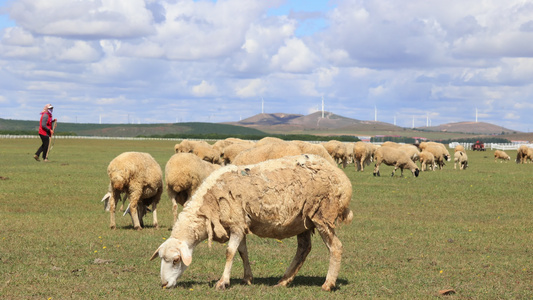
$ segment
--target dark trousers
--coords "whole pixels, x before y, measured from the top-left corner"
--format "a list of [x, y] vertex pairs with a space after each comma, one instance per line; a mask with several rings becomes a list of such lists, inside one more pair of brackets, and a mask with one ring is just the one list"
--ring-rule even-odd
[[47, 158], [49, 148], [50, 138], [49, 136], [45, 135], [39, 135], [42, 141], [42, 145], [39, 148], [35, 154], [39, 157], [42, 152], [42, 158], [45, 159]]

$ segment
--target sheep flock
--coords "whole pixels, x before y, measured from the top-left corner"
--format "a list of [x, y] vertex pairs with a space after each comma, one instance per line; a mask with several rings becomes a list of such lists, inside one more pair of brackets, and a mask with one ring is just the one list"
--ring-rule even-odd
[[[177, 287], [179, 279], [192, 261], [193, 249], [203, 241], [227, 243], [225, 268], [221, 278], [215, 285], [216, 289], [229, 288], [231, 268], [234, 256], [238, 252], [244, 264], [244, 283], [251, 284], [253, 279], [246, 242], [246, 234], [252, 234], [264, 238], [282, 239], [297, 236], [297, 249], [294, 258], [279, 281], [277, 286], [285, 286], [291, 283], [311, 250], [311, 235], [317, 230], [329, 251], [329, 266], [322, 290], [333, 291], [341, 268], [342, 244], [336, 233], [337, 227], [342, 229], [341, 223], [349, 224], [353, 217], [350, 207], [352, 196], [352, 183], [343, 170], [353, 164], [354, 172], [365, 172], [365, 167], [374, 164], [372, 175], [376, 177], [380, 176], [380, 165], [385, 164], [394, 167], [391, 177], [403, 177], [403, 169], [410, 170], [413, 177], [430, 176], [435, 173], [419, 173], [429, 170], [442, 170], [452, 158], [445, 145], [434, 142], [425, 142], [415, 145], [386, 142], [380, 145], [362, 142], [349, 143], [334, 140], [319, 144], [301, 141], [286, 141], [276, 138], [268, 137], [256, 142], [230, 138], [210, 144], [203, 141], [184, 140], [169, 149], [169, 158], [163, 170], [150, 154], [141, 152], [124, 152], [110, 162], [107, 170], [109, 181], [107, 192], [102, 200], [110, 214], [110, 228], [116, 230], [115, 211], [119, 201], [130, 201], [126, 213], [131, 215], [133, 228], [140, 231], [144, 227], [143, 218], [150, 210], [153, 215], [153, 227], [158, 230], [157, 206], [165, 189], [172, 204], [173, 226], [170, 236], [162, 245], [154, 245], [155, 252], [150, 259], [161, 258], [161, 285], [165, 288]], [[454, 169], [465, 170], [468, 166], [468, 156], [464, 147], [456, 147], [454, 151]], [[525, 147], [518, 150], [516, 163], [526, 163], [533, 159], [533, 149]], [[494, 160], [509, 161], [510, 157], [503, 151], [495, 150]], [[399, 176], [394, 173], [398, 168], [401, 172]], [[179, 206], [183, 208], [178, 215]]]

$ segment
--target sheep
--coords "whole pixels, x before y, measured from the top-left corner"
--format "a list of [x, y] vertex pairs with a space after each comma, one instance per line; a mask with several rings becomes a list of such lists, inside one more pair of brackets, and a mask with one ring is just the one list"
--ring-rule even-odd
[[454, 148], [454, 152], [461, 151], [465, 153], [466, 153], [464, 146], [463, 146], [459, 144], [460, 145], [458, 145]]
[[382, 143], [382, 147], [391, 147], [398, 148], [402, 145], [401, 144], [394, 142], [390, 141], [386, 141]]
[[220, 152], [214, 149], [210, 144], [206, 143], [205, 144], [201, 143], [194, 146], [192, 154], [193, 153], [194, 154], [203, 160], [213, 164], [222, 164]]
[[277, 143], [281, 142], [282, 143], [287, 142], [279, 138], [275, 137], [265, 137], [255, 143], [256, 148], [257, 147], [260, 147], [266, 144]]
[[176, 153], [170, 158], [165, 167], [165, 182], [169, 199], [171, 199], [173, 207], [172, 209], [174, 218], [172, 223], [176, 223], [177, 215], [178, 204], [182, 205], [182, 207], [207, 176], [220, 167], [220, 165], [212, 164], [201, 159], [196, 155], [189, 153]]
[[223, 159], [223, 163], [224, 165], [232, 163], [237, 155], [244, 151], [254, 147], [254, 143], [234, 143], [224, 148], [222, 155]]
[[281, 158], [281, 157], [302, 154], [300, 148], [296, 145], [292, 143], [285, 141], [281, 141], [279, 142], [269, 143], [265, 143], [260, 146], [256, 146], [242, 152], [235, 157], [233, 164], [238, 165], [244, 165], [253, 164], [272, 159]]
[[175, 144], [174, 149], [176, 154], [177, 153], [193, 153], [194, 148], [199, 145], [210, 146], [207, 142], [203, 141], [192, 141], [186, 139], [181, 141], [181, 143]]
[[254, 165], [242, 166], [228, 165], [213, 172], [198, 189], [186, 204], [171, 232], [171, 236], [152, 254], [151, 260], [159, 256], [161, 260], [161, 283], [164, 288], [171, 288], [177, 286], [177, 281], [192, 261], [192, 253], [194, 248], [207, 238], [209, 246], [212, 240], [227, 244], [225, 269], [221, 278], [215, 285], [216, 289], [229, 288], [232, 263], [237, 250], [242, 258], [244, 267], [244, 282], [251, 285], [252, 275], [246, 244], [246, 234], [251, 233], [259, 237], [281, 239], [297, 236], [298, 245], [296, 255], [276, 286], [286, 286], [292, 282], [311, 249], [311, 235], [316, 227], [330, 254], [328, 273], [321, 289], [329, 291], [334, 288], [340, 267], [343, 245], [335, 233], [336, 222], [350, 223], [353, 218], [353, 214], [349, 207], [352, 194], [352, 186], [349, 179], [342, 170], [316, 155], [298, 155], [264, 162]]
[[427, 151], [423, 151], [421, 152], [420, 153], [419, 158], [421, 165], [421, 171], [423, 171], [427, 170], [427, 167], [431, 168], [431, 170], [435, 171], [435, 165], [434, 167], [435, 161], [434, 155], [431, 152]]
[[518, 148], [517, 152], [516, 163], [518, 163], [522, 164], [527, 162], [527, 156], [529, 147], [526, 146], [526, 145], [522, 145]]
[[255, 143], [251, 141], [239, 139], [240, 138], [230, 138], [232, 137], [217, 141], [213, 145], [213, 149], [214, 149], [220, 153], [221, 160], [222, 164], [225, 164], [232, 160], [238, 153], [235, 153], [236, 149], [232, 149], [231, 155], [234, 155], [230, 158], [226, 157], [226, 152], [228, 148], [229, 147], [233, 145], [241, 145], [240, 149], [241, 148], [245, 147], [242, 145], [246, 145], [246, 148], [254, 147], [253, 146]]
[[301, 154], [312, 154], [320, 156], [325, 159], [333, 165], [337, 167], [337, 163], [335, 161], [323, 146], [319, 144], [313, 144], [308, 142], [296, 140], [290, 142], [294, 144], [300, 148]]
[[397, 148], [407, 154], [411, 159], [414, 162], [418, 161], [419, 159], [420, 152], [418, 148], [418, 147], [415, 146], [410, 144], [402, 144]]
[[354, 158], [355, 166], [357, 171], [364, 171], [364, 167], [371, 163], [373, 159], [373, 155], [375, 151], [379, 146], [374, 145], [369, 143], [359, 141], [354, 144]]
[[336, 161], [341, 164], [343, 168], [345, 168], [347, 164], [348, 155], [346, 150], [346, 146], [342, 142], [335, 140], [330, 140], [330, 141], [323, 143], [322, 144], [327, 151], [333, 158]]
[[108, 166], [107, 171], [110, 181], [110, 186], [109, 196], [106, 201], [106, 206], [109, 205], [110, 217], [110, 229], [116, 229], [115, 214], [115, 209], [116, 205], [121, 198], [121, 194], [125, 193], [127, 198], [130, 200], [129, 209], [132, 217], [133, 225], [136, 230], [141, 230], [143, 226], [142, 219], [148, 206], [152, 204], [153, 218], [153, 227], [158, 228], [157, 214], [156, 209], [157, 205], [160, 200], [163, 191], [162, 180], [162, 171], [160, 166], [150, 154], [139, 152], [124, 152], [112, 160]]
[[410, 170], [416, 178], [419, 174], [419, 169], [417, 165], [413, 162], [409, 156], [401, 150], [391, 147], [380, 147], [374, 152], [375, 167], [373, 172], [374, 176], [380, 176], [379, 170], [379, 166], [383, 163], [390, 166], [395, 166], [391, 176], [394, 176], [396, 169], [401, 168], [401, 176], [403, 176], [403, 169], [406, 168]]
[[456, 151], [454, 154], [454, 169], [456, 169], [457, 162], [459, 164], [460, 170], [463, 170], [467, 168], [468, 166], [468, 158], [465, 152], [460, 151]]
[[505, 152], [500, 150], [495, 150], [494, 155], [495, 162], [497, 162], [498, 159], [505, 160], [510, 160], [510, 156]]
[[[441, 148], [443, 152], [443, 158], [448, 161], [451, 161], [451, 156], [445, 145], [441, 143], [435, 142], [422, 142], [419, 144], [419, 148], [421, 151], [425, 149], [426, 147], [431, 146], [436, 146]], [[441, 163], [444, 165], [444, 162]], [[436, 159], [438, 158], [436, 157], [435, 157]]]
[[433, 154], [434, 155], [434, 159], [435, 165], [437, 165], [441, 170], [445, 164], [445, 161], [449, 161], [450, 157], [448, 153], [442, 147], [435, 145], [427, 145], [424, 149], [423, 151], [427, 151]]

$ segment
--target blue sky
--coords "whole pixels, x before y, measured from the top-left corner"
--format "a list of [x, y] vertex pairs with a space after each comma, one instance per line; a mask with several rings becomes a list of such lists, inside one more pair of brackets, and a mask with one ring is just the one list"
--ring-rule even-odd
[[113, 0], [0, 0], [0, 118], [34, 120], [46, 102], [55, 105], [55, 117], [65, 122], [99, 123], [217, 122], [237, 121], [260, 113], [262, 98], [266, 113], [291, 113], [305, 115], [319, 110], [323, 96], [327, 111], [359, 120], [373, 120], [377, 109], [378, 120], [406, 127], [425, 126], [428, 117], [433, 125], [474, 120], [477, 108], [478, 120], [521, 131], [532, 130], [533, 100], [533, 2], [517, 0], [504, 1], [376, 0], [293, 1], [275, 0], [131, 0], [127, 1]]

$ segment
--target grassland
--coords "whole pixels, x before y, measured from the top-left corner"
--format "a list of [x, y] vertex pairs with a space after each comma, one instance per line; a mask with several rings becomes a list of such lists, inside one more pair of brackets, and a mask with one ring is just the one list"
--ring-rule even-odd
[[[194, 298], [251, 299], [422, 299], [441, 298], [458, 299], [524, 299], [533, 297], [533, 211], [531, 189], [533, 165], [518, 165], [513, 162], [495, 164], [491, 152], [469, 152], [470, 168], [464, 171], [454, 170], [450, 162], [443, 171], [423, 172], [417, 179], [406, 173], [404, 178], [384, 176], [392, 171], [391, 167], [381, 166], [382, 177], [372, 177], [371, 168], [357, 174], [351, 164], [345, 171], [353, 183], [353, 199], [351, 206], [355, 216], [352, 224], [339, 227], [338, 234], [344, 246], [343, 262], [335, 293], [326, 293], [319, 290], [327, 271], [327, 250], [318, 235], [313, 236], [313, 249], [292, 285], [287, 288], [274, 287], [296, 250], [296, 238], [282, 240], [262, 239], [252, 236], [248, 238], [250, 257], [255, 278], [252, 286], [241, 285], [242, 265], [238, 257], [234, 263], [231, 286], [227, 291], [216, 291], [213, 287], [224, 269], [225, 245], [215, 243], [211, 249], [205, 243], [198, 246], [193, 254], [193, 262], [181, 279], [177, 289], [164, 290], [159, 287], [159, 262], [148, 260], [155, 249], [170, 235], [171, 205], [165, 193], [158, 209], [161, 228], [157, 230], [151, 227], [151, 215], [144, 218], [148, 227], [139, 232], [133, 230], [129, 217], [117, 217], [117, 230], [109, 230], [109, 217], [100, 201], [108, 186], [106, 167], [110, 160], [124, 151], [142, 151], [151, 153], [163, 168], [172, 153], [174, 141], [162, 141], [57, 140], [51, 154], [49, 163], [35, 162], [32, 156], [40, 141], [36, 139], [0, 139], [0, 294], [2, 299], [165, 299], [188, 297]], [[438, 296], [438, 291], [452, 288], [456, 293], [448, 296]]]

